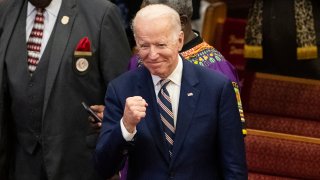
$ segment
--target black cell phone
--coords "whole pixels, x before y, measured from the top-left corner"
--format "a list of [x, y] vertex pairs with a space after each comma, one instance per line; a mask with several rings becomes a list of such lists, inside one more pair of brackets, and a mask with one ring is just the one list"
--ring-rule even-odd
[[82, 105], [89, 114], [90, 115], [94, 118], [95, 122], [95, 123], [102, 122], [102, 121], [94, 111], [93, 113], [93, 110], [84, 102], [81, 103]]

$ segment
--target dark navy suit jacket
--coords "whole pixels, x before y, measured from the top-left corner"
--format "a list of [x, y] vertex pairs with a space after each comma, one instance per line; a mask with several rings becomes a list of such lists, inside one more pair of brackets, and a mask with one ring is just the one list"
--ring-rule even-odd
[[[235, 180], [247, 179], [247, 173], [243, 138], [235, 94], [231, 83], [226, 77], [199, 66], [195, 65], [183, 60], [183, 71], [179, 103], [175, 138], [173, 150], [173, 158], [170, 160], [156, 102], [156, 97], [151, 76], [148, 70], [144, 66], [133, 71], [126, 73], [113, 81], [109, 84], [105, 99], [106, 107], [104, 114], [103, 125], [97, 146], [94, 158], [96, 167], [103, 176], [108, 177], [115, 173], [121, 168], [121, 164], [127, 155], [129, 161], [128, 174], [128, 179], [157, 179], [161, 180], [170, 178], [183, 180], [190, 179], [237, 179]], [[148, 104], [146, 116], [137, 126], [137, 133], [132, 142], [126, 142], [122, 135], [120, 124], [120, 120], [123, 114], [126, 98], [132, 96], [142, 96]]]

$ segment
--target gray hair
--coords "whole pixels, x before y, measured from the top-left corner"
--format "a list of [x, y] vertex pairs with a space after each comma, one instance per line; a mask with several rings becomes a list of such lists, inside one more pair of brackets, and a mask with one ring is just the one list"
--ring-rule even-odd
[[172, 18], [168, 18], [173, 34], [175, 34], [175, 38], [178, 38], [178, 35], [181, 30], [181, 24], [180, 20], [179, 15], [174, 9], [166, 5], [162, 4], [151, 4], [153, 5], [148, 5], [145, 7], [139, 10], [136, 15], [132, 22], [132, 26], [131, 26], [135, 36], [136, 31], [135, 27], [136, 23], [136, 19], [139, 18], [147, 19], [154, 18], [158, 18], [162, 16], [169, 16]]
[[191, 19], [193, 12], [192, 0], [144, 0], [145, 5], [156, 4], [164, 4], [172, 8], [177, 11], [179, 15], [186, 15]]

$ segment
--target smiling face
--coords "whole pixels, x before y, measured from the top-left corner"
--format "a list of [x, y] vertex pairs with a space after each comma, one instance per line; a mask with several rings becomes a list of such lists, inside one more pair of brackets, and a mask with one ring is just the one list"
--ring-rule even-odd
[[156, 11], [150, 16], [146, 16], [136, 17], [134, 27], [135, 37], [139, 56], [140, 56], [145, 67], [149, 70], [151, 74], [156, 75], [162, 78], [168, 77], [173, 71], [177, 65], [178, 61], [178, 54], [183, 45], [183, 32], [179, 29], [180, 25], [176, 27], [171, 15], [160, 13], [158, 17]]

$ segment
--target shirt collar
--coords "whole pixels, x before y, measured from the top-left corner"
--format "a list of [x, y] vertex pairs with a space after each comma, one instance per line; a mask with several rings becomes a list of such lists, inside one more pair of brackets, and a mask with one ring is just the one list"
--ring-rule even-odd
[[[52, 1], [45, 9], [47, 12], [57, 17], [62, 3], [62, 0], [52, 0]], [[29, 2], [28, 3], [27, 16], [30, 16], [33, 11], [35, 11], [36, 8]]]
[[[181, 85], [182, 74], [183, 66], [182, 59], [179, 55], [178, 58], [178, 63], [176, 67], [172, 73], [166, 78], [171, 80], [170, 81], [179, 86]], [[154, 86], [157, 86], [159, 82], [162, 79], [158, 76], [154, 75], [151, 74]]]

